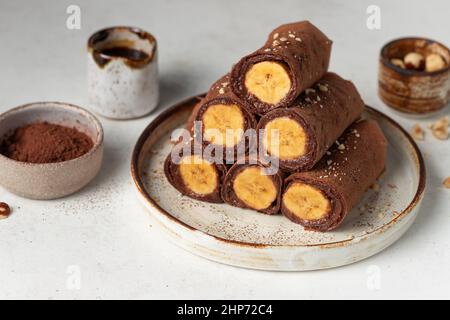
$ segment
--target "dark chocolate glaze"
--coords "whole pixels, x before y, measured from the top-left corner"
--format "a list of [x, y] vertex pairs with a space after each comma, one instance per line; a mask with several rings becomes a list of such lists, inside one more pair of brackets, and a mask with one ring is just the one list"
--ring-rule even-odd
[[[242, 58], [233, 68], [231, 74], [231, 84], [233, 92], [242, 99], [247, 101], [255, 107], [256, 113], [263, 115], [276, 108], [289, 106], [304, 90], [312, 85], [322, 77], [328, 69], [331, 52], [332, 41], [325, 36], [321, 31], [308, 21], [304, 21], [282, 25], [271, 32], [264, 46], [253, 53]], [[245, 86], [245, 76], [250, 67], [255, 64], [263, 61], [274, 61], [283, 62], [287, 67], [292, 83], [291, 89], [285, 97], [275, 105], [264, 103], [248, 92]]]
[[[173, 162], [170, 153], [166, 159], [164, 165], [164, 171], [167, 179], [172, 186], [173, 186], [182, 194], [197, 200], [214, 203], [222, 203], [223, 201], [221, 197], [221, 188], [222, 182], [227, 171], [226, 165], [221, 164], [216, 164], [210, 159], [216, 169], [218, 178], [218, 185], [212, 193], [204, 195], [198, 194], [189, 189], [187, 185], [184, 183], [180, 172], [179, 165]], [[198, 154], [191, 145], [191, 151], [193, 155]], [[179, 154], [181, 158], [183, 155], [181, 147]], [[178, 146], [176, 145], [174, 148]]]
[[322, 158], [311, 171], [295, 173], [285, 179], [284, 193], [292, 183], [302, 182], [315, 187], [322, 191], [331, 202], [331, 211], [326, 217], [316, 220], [303, 220], [288, 210], [282, 201], [281, 208], [282, 213], [293, 222], [303, 225], [306, 229], [324, 232], [335, 229], [339, 226], [350, 211], [359, 201], [365, 192], [376, 180], [384, 172], [387, 150], [387, 141], [378, 124], [372, 120], [362, 120], [349, 127], [338, 141], [346, 147], [343, 151], [335, 144], [330, 148], [329, 153]]
[[[252, 167], [267, 167], [258, 160], [256, 164], [250, 164], [249, 161], [250, 157], [245, 157], [245, 162], [241, 164], [242, 163], [235, 163], [228, 171], [224, 179], [222, 186], [222, 198], [224, 202], [233, 206], [241, 208], [255, 210], [247, 205], [242, 201], [238, 198], [233, 189], [233, 184], [236, 177], [241, 171], [247, 168]], [[272, 180], [278, 192], [277, 198], [268, 208], [261, 210], [256, 210], [265, 214], [271, 215], [280, 214], [281, 194], [283, 185], [283, 181], [284, 173], [279, 170], [276, 174], [269, 176]]]
[[[360, 117], [364, 108], [364, 103], [353, 83], [342, 78], [334, 73], [326, 73], [316, 84], [309, 88], [296, 99], [289, 108], [279, 108], [271, 111], [261, 118], [256, 129], [264, 129], [268, 122], [276, 118], [287, 117], [296, 120], [304, 129], [307, 139], [306, 153], [302, 156], [296, 159], [283, 160], [279, 159], [280, 168], [290, 172], [308, 170], [312, 168], [323, 156], [329, 148], [345, 130], [348, 126]], [[262, 141], [258, 146], [263, 147]]]
[[111, 48], [107, 48], [100, 50], [100, 54], [112, 57], [120, 57], [135, 61], [139, 61], [143, 60], [148, 59], [148, 54], [142, 51], [131, 48], [125, 47], [113, 47]]
[[[113, 27], [98, 31], [89, 38], [88, 43], [88, 50], [93, 56], [93, 58], [99, 67], [103, 68], [111, 61], [115, 59], [123, 59], [124, 61], [129, 67], [138, 69], [142, 68], [151, 62], [156, 54], [156, 45], [157, 47], [156, 39], [150, 34], [138, 28], [130, 27]], [[148, 41], [154, 45], [151, 53], [143, 52], [145, 51], [134, 49], [136, 48], [120, 45], [114, 47], [114, 43], [99, 48], [98, 45], [109, 37], [111, 33], [118, 30], [126, 30], [135, 34], [141, 39]]]
[[[237, 97], [232, 91], [230, 87], [230, 78], [228, 73], [214, 83], [209, 90], [205, 98], [200, 101], [194, 108], [191, 116], [188, 121], [188, 128], [196, 139], [206, 147], [210, 143], [203, 138], [202, 142], [200, 137], [205, 135], [194, 134], [194, 121], [202, 121], [204, 113], [205, 113], [209, 106], [219, 104], [229, 105], [233, 104], [239, 106], [244, 117], [244, 131], [248, 129], [256, 129], [257, 121], [252, 112], [252, 107]], [[234, 148], [234, 157], [236, 157], [237, 151], [241, 144], [245, 143], [245, 149], [248, 154], [249, 139], [242, 139]], [[226, 150], [224, 147], [224, 159], [225, 157]]]

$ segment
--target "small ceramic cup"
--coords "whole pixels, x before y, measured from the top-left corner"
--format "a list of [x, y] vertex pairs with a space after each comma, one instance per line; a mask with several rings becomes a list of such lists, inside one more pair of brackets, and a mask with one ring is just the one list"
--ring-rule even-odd
[[80, 157], [67, 161], [52, 163], [37, 164], [17, 161], [0, 154], [0, 184], [13, 193], [26, 198], [48, 200], [62, 197], [72, 194], [87, 185], [97, 174], [101, 167], [103, 156], [103, 129], [97, 118], [89, 112], [79, 107], [65, 103], [51, 102], [39, 102], [18, 107], [10, 110], [0, 116], [0, 139], [4, 139], [17, 128], [36, 122], [47, 122], [75, 128], [89, 136], [94, 144], [91, 150]]
[[[396, 110], [412, 115], [428, 115], [436, 112], [444, 108], [450, 102], [450, 50], [442, 44], [433, 40], [422, 38], [401, 38], [390, 42], [383, 46], [380, 53], [379, 62], [379, 72], [378, 76], [379, 86], [378, 92], [380, 97], [387, 105]], [[405, 69], [392, 63], [392, 59], [398, 59], [402, 60], [404, 56], [411, 52], [419, 53], [424, 57], [432, 53], [437, 53], [444, 59], [446, 66], [442, 69], [432, 72], [420, 71], [409, 69]]]
[[92, 110], [102, 116], [114, 119], [130, 119], [140, 117], [149, 113], [157, 106], [159, 99], [159, 86], [157, 56], [157, 43], [155, 38], [149, 33], [137, 28], [129, 27], [112, 27], [95, 32], [88, 40], [88, 92], [89, 104]]

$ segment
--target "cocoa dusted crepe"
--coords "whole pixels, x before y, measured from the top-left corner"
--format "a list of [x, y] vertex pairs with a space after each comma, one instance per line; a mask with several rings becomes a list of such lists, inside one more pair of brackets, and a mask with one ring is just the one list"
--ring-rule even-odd
[[264, 133], [260, 138], [259, 146], [269, 154], [279, 159], [280, 168], [289, 172], [309, 170], [318, 162], [329, 148], [345, 130], [352, 123], [360, 117], [364, 108], [364, 103], [352, 82], [345, 80], [334, 73], [326, 73], [315, 85], [305, 90], [289, 108], [278, 108], [268, 113], [260, 119], [257, 130], [263, 129]]
[[349, 212], [358, 202], [366, 191], [376, 180], [384, 170], [387, 150], [387, 141], [378, 124], [372, 120], [363, 120], [352, 125], [322, 159], [311, 171], [295, 173], [288, 177], [285, 182], [281, 208], [283, 214], [292, 221], [303, 225], [306, 229], [324, 232], [335, 229], [342, 223]]
[[252, 156], [245, 158], [241, 163], [238, 161], [230, 168], [225, 177], [222, 187], [222, 197], [225, 202], [233, 206], [248, 209], [252, 209], [270, 215], [279, 214], [280, 210], [280, 200], [283, 182], [283, 175], [281, 171], [277, 170], [276, 172], [265, 171], [269, 167]]
[[[200, 101], [196, 106], [188, 122], [188, 127], [197, 141], [205, 146], [211, 145], [221, 146], [224, 152], [224, 157], [228, 148], [236, 156], [238, 147], [242, 146], [244, 151], [248, 151], [249, 141], [248, 136], [244, 136], [244, 132], [249, 129], [256, 129], [257, 122], [251, 111], [251, 106], [237, 97], [230, 89], [230, 82], [229, 73], [214, 83], [209, 90], [205, 98]], [[201, 127], [194, 127], [195, 120], [201, 123]], [[227, 130], [230, 131], [227, 138]], [[219, 133], [220, 135], [214, 134]]]
[[[172, 151], [165, 160], [164, 169], [166, 177], [170, 184], [176, 188], [182, 194], [198, 200], [215, 203], [222, 203], [223, 201], [220, 194], [221, 190], [222, 182], [226, 172], [226, 165], [215, 163], [212, 158], [205, 156], [201, 150], [196, 150], [191, 143], [188, 147], [182, 148], [187, 145], [181, 142], [174, 146]], [[178, 164], [174, 160], [173, 155], [177, 155], [179, 160]]]
[[262, 115], [275, 108], [288, 106], [307, 88], [311, 86], [321, 78], [328, 69], [331, 51], [332, 41], [309, 21], [304, 21], [282, 25], [271, 32], [264, 46], [253, 53], [242, 58], [233, 68], [231, 74], [231, 84], [233, 92], [239, 97], [253, 105], [257, 113]]

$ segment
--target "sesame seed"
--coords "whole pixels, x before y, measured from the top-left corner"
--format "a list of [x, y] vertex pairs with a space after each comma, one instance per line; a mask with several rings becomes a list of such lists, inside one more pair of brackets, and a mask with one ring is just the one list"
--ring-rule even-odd
[[273, 36], [273, 39], [277, 39], [279, 35], [279, 33], [275, 33]]

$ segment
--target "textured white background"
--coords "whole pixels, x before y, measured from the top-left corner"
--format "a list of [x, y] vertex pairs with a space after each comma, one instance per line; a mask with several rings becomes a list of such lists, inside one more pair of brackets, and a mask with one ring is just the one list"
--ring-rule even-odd
[[[383, 252], [365, 261], [337, 269], [300, 273], [280, 273], [245, 270], [218, 264], [196, 257], [167, 242], [135, 197], [129, 173], [130, 153], [139, 133], [160, 111], [179, 100], [206, 90], [211, 83], [227, 71], [238, 58], [261, 45], [272, 28], [284, 22], [309, 19], [334, 40], [331, 69], [354, 81], [367, 103], [391, 115], [408, 129], [416, 122], [392, 114], [377, 97], [377, 61], [379, 50], [384, 43], [395, 37], [414, 35], [431, 37], [450, 45], [449, 21], [450, 1], [322, 1], [235, 1], [167, 1], [16, 1], [0, 0], [0, 112], [24, 103], [42, 100], [58, 100], [86, 106], [86, 68], [85, 43], [91, 33], [102, 27], [120, 24], [139, 26], [153, 33], [159, 42], [162, 101], [157, 111], [143, 119], [131, 121], [113, 121], [102, 119], [106, 135], [106, 159], [101, 173], [91, 184], [76, 195], [58, 201], [32, 201], [19, 198], [0, 188], [0, 200], [11, 204], [15, 212], [10, 218], [0, 222], [0, 298], [295, 298], [450, 298], [450, 191], [441, 187], [442, 178], [450, 175], [450, 141], [440, 142], [427, 135], [426, 141], [420, 143], [428, 168], [427, 193], [416, 223], [401, 240]], [[378, 4], [382, 11], [382, 30], [372, 32], [366, 28], [366, 9], [369, 4]], [[80, 4], [82, 16], [81, 30], [67, 30], [66, 25], [66, 7], [71, 4]], [[78, 290], [76, 275], [79, 271], [81, 283]], [[421, 120], [424, 127], [429, 120]]]

